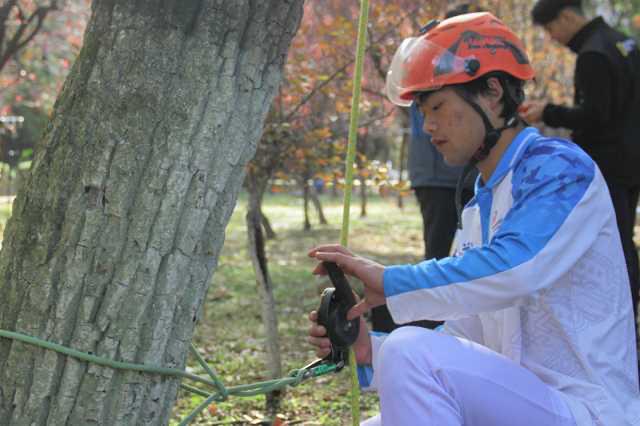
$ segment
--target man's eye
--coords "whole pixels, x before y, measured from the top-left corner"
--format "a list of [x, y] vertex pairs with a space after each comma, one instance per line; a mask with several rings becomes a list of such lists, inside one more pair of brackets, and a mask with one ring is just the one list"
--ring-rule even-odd
[[443, 103], [444, 102], [441, 102], [437, 104], [433, 107], [432, 106], [432, 111], [436, 111], [441, 108], [441, 107]]

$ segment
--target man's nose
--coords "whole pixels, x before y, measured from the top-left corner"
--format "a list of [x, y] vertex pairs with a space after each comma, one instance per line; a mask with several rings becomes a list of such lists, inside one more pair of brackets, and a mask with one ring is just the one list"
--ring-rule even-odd
[[424, 132], [429, 134], [433, 134], [437, 128], [435, 121], [425, 117], [424, 121], [423, 130]]

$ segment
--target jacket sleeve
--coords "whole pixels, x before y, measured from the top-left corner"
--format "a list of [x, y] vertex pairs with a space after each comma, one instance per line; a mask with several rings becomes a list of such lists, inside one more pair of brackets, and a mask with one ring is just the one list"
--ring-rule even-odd
[[372, 355], [372, 362], [370, 365], [360, 364], [357, 367], [357, 373], [360, 386], [364, 391], [372, 391], [377, 390], [377, 381], [374, 372], [377, 368], [377, 364], [379, 359], [378, 354], [380, 347], [388, 335], [388, 333], [372, 332], [370, 333], [372, 348], [371, 347]]
[[576, 86], [581, 88], [580, 103], [571, 107], [549, 103], [545, 108], [543, 114], [543, 120], [546, 125], [553, 127], [560, 127], [570, 129], [574, 131], [579, 130], [586, 131], [601, 128], [611, 122], [614, 108], [612, 93], [614, 93], [612, 74], [605, 56], [594, 52], [579, 55], [577, 60], [575, 77], [576, 81]]
[[422, 262], [416, 265], [393, 266], [385, 268], [383, 282], [387, 305], [395, 322], [402, 323], [424, 319], [437, 320], [453, 320], [517, 305], [523, 298], [552, 284], [571, 269], [577, 261], [593, 244], [607, 220], [614, 220], [610, 199], [601, 175], [590, 158], [581, 151], [568, 145], [554, 146], [542, 144], [530, 147], [512, 173], [512, 193], [513, 203], [496, 233], [486, 245], [467, 249], [461, 256]]

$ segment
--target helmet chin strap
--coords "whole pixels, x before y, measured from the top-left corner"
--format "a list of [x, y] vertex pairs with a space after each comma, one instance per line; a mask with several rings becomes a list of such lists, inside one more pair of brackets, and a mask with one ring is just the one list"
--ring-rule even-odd
[[482, 145], [476, 152], [471, 159], [465, 166], [458, 180], [456, 187], [455, 199], [458, 229], [462, 229], [462, 190], [465, 182], [468, 176], [478, 162], [487, 158], [491, 150], [497, 143], [501, 136], [503, 131], [510, 128], [516, 127], [520, 121], [519, 116], [515, 113], [506, 119], [504, 127], [495, 129], [484, 111], [467, 91], [462, 88], [456, 88], [456, 92], [479, 114], [484, 124], [485, 130], [485, 137]]

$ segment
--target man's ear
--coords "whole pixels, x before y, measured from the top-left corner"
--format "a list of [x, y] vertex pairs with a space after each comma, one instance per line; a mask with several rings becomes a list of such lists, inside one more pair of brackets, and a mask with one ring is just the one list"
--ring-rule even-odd
[[487, 81], [488, 90], [486, 91], [485, 96], [489, 102], [491, 109], [497, 113], [501, 113], [502, 106], [502, 101], [504, 94], [504, 89], [499, 79], [495, 77], [489, 77]]

